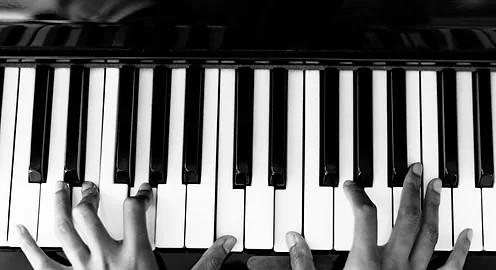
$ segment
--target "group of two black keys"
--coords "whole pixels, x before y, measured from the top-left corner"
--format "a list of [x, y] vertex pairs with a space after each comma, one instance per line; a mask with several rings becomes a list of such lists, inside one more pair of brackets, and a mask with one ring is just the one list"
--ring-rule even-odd
[[[115, 182], [133, 185], [136, 145], [137, 112], [139, 84], [139, 69], [126, 65], [120, 71], [116, 148]], [[335, 187], [339, 185], [339, 69], [327, 68], [320, 72], [320, 169], [319, 185]], [[75, 186], [81, 185], [84, 179], [89, 75], [89, 68], [74, 65], [71, 69], [67, 132], [65, 181]], [[236, 74], [233, 189], [251, 185], [252, 165], [253, 115], [254, 69], [243, 67], [237, 69]], [[353, 95], [354, 101], [354, 181], [364, 187], [371, 187], [373, 182], [372, 99], [372, 71], [364, 67], [354, 71]], [[401, 187], [407, 171], [406, 96], [405, 70], [396, 68], [388, 72], [387, 88], [388, 124], [388, 182], [390, 187]], [[201, 184], [201, 174], [204, 69], [194, 65], [186, 70], [186, 88], [184, 122], [183, 184]], [[445, 187], [457, 187], [458, 169], [456, 95], [456, 74], [454, 69], [446, 69], [438, 72], [438, 105], [440, 176]], [[285, 68], [273, 68], [270, 75], [269, 180], [268, 185], [284, 190], [286, 183], [288, 72]], [[54, 69], [47, 66], [38, 66], [36, 72], [29, 181], [36, 183], [45, 182], [48, 165]], [[172, 69], [157, 66], [154, 70], [150, 164], [150, 185], [166, 184]], [[493, 187], [492, 125], [490, 95], [490, 72], [482, 69], [475, 72], [473, 93], [474, 101], [475, 186], [480, 187]]]

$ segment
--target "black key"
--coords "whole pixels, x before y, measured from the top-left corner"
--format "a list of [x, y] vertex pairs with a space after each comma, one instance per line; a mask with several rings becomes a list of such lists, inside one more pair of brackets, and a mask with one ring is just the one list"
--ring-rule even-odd
[[401, 69], [394, 69], [390, 72], [388, 72], [388, 152], [388, 187], [402, 187], [406, 175], [408, 170], [407, 153], [406, 99], [406, 86], [405, 71]]
[[81, 66], [72, 66], [71, 71], [68, 108], [67, 132], [66, 153], [64, 181], [72, 186], [80, 186], [84, 183], [86, 150], [87, 124], [87, 117], [89, 85], [89, 70]]
[[[0, 120], [1, 118], [1, 111], [3, 100], [3, 87], [4, 87], [3, 83], [0, 83]], [[2, 82], [4, 81], [5, 73], [5, 69], [4, 67], [0, 67], [0, 81]]]
[[134, 173], [136, 136], [136, 123], [138, 91], [138, 72], [135, 68], [126, 66], [120, 70], [119, 91], [117, 127], [116, 144], [116, 170], [114, 183], [132, 184], [134, 179], [133, 171]]
[[254, 94], [254, 71], [250, 68], [240, 68], [237, 70], [236, 91], [236, 111], [235, 122], [236, 127], [235, 134], [235, 166], [234, 171], [235, 173], [233, 187], [236, 188], [241, 188], [251, 185], [252, 170], [253, 132], [253, 116]]
[[355, 156], [354, 160], [355, 174], [355, 181], [363, 187], [372, 187], [373, 175], [373, 144], [372, 107], [372, 70], [362, 68], [355, 72], [354, 81], [355, 115], [355, 134], [354, 139]]
[[442, 181], [444, 187], [456, 187], [458, 182], [458, 170], [457, 121], [456, 78], [456, 73], [454, 69], [445, 69], [445, 70], [438, 72], [438, 100], [439, 104], [438, 109], [439, 154], [439, 177]]
[[184, 148], [183, 153], [184, 157], [183, 164], [183, 184], [201, 184], [201, 170], [202, 148], [203, 112], [203, 102], [204, 80], [204, 70], [199, 67], [190, 67], [186, 73], [186, 92], [185, 103]]
[[276, 68], [271, 71], [270, 98], [270, 128], [269, 171], [269, 185], [273, 186], [277, 189], [285, 189], [286, 183], [287, 148], [287, 113], [288, 91], [288, 71], [282, 68]]
[[156, 67], [154, 70], [152, 109], [151, 136], [150, 155], [150, 173], [149, 182], [152, 187], [157, 187], [158, 184], [166, 184], [168, 150], [169, 132], [169, 126], [171, 83], [171, 70], [165, 67]]
[[32, 125], [31, 150], [29, 172], [29, 183], [45, 183], [47, 175], [48, 165], [49, 150], [50, 134], [53, 87], [53, 79], [54, 71], [52, 68], [45, 66], [39, 66], [36, 70], [36, 75], [34, 99]]
[[487, 69], [481, 69], [473, 74], [473, 82], [474, 86], [473, 93], [474, 115], [474, 129], [475, 173], [475, 180], [476, 187], [493, 187], [494, 181], [493, 142], [491, 100], [491, 82], [490, 71]]
[[339, 70], [332, 68], [328, 68], [320, 72], [320, 156], [320, 169], [319, 185], [337, 187], [339, 183]]

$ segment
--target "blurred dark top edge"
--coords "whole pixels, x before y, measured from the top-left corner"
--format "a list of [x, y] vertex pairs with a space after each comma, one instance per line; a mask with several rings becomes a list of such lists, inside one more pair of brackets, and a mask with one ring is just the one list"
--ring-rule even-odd
[[[492, 0], [308, 0], [296, 3], [282, 0], [241, 0], [237, 1], [221, 0], [166, 0], [157, 0], [156, 6], [141, 10], [125, 18], [120, 22], [125, 24], [186, 25], [220, 25], [237, 28], [247, 28], [254, 31], [272, 29], [291, 29], [291, 32], [318, 33], [322, 35], [322, 31], [337, 28], [346, 28], [372, 24], [393, 27], [400, 27], [406, 25], [428, 24], [437, 21], [443, 21], [454, 24], [462, 24], [466, 22], [472, 22], [476, 24], [479, 22], [496, 21], [496, 1]], [[37, 16], [38, 19], [54, 19], [52, 15], [45, 14]]]

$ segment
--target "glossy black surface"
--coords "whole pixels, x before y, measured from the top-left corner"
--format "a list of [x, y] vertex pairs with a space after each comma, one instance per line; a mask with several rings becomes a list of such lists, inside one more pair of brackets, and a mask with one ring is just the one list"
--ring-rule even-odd
[[491, 96], [491, 74], [489, 70], [485, 69], [481, 69], [473, 74], [473, 87], [474, 127], [474, 140], [475, 176], [475, 181], [476, 187], [493, 187], [494, 181], [493, 132]]
[[236, 71], [236, 98], [235, 121], [235, 151], [234, 153], [235, 161], [234, 179], [233, 188], [241, 188], [251, 185], [252, 171], [253, 147], [253, 128], [254, 82], [254, 70], [250, 68], [241, 68]]
[[169, 136], [169, 125], [171, 85], [171, 70], [165, 67], [156, 67], [154, 71], [152, 106], [150, 153], [150, 186], [155, 187], [159, 184], [166, 184], [168, 154]]
[[183, 142], [184, 146], [183, 153], [183, 184], [201, 184], [201, 178], [202, 146], [203, 116], [204, 74], [205, 70], [195, 66], [186, 70], [186, 90], [185, 103], [184, 126], [184, 133]]
[[406, 95], [406, 84], [405, 71], [402, 69], [394, 69], [388, 73], [388, 83], [387, 88], [388, 92], [387, 96], [388, 100], [388, 187], [403, 187], [403, 182], [408, 170], [407, 153], [407, 140]]
[[71, 70], [68, 107], [67, 130], [67, 135], [65, 159], [65, 166], [64, 181], [72, 186], [81, 186], [84, 181], [86, 154], [87, 121], [89, 85], [89, 69], [79, 66], [72, 66]]
[[288, 121], [287, 117], [288, 99], [288, 71], [281, 68], [271, 69], [270, 96], [270, 103], [269, 154], [269, 185], [273, 186], [277, 189], [285, 189], [286, 183], [287, 150], [287, 126]]
[[372, 70], [363, 68], [354, 72], [354, 145], [354, 181], [363, 187], [372, 187], [373, 181], [373, 131], [372, 80]]
[[36, 70], [32, 124], [31, 147], [29, 171], [29, 183], [44, 183], [47, 179], [49, 151], [52, 111], [53, 83], [54, 69], [47, 66], [39, 66]]
[[437, 73], [438, 107], [438, 128], [439, 138], [438, 142], [439, 148], [439, 177], [442, 181], [444, 187], [456, 187], [458, 183], [458, 139], [457, 120], [456, 73], [454, 69], [446, 69]]
[[339, 70], [332, 68], [327, 68], [327, 69], [320, 71], [320, 169], [319, 186], [328, 186], [337, 187], [339, 183]]

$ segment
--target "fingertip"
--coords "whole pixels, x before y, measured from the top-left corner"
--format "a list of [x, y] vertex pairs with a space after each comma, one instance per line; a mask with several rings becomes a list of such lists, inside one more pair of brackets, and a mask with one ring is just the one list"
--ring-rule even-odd
[[466, 234], [468, 241], [471, 242], [473, 235], [473, 231], [470, 227], [468, 230], [467, 228]]
[[151, 187], [149, 183], [147, 182], [145, 182], [141, 184], [139, 188], [139, 190], [151, 190]]
[[411, 167], [412, 172], [417, 176], [420, 177], [422, 173], [422, 170], [423, 168], [421, 163], [417, 162], [418, 163], [414, 163]]
[[237, 241], [237, 240], [234, 236], [228, 235], [223, 237], [225, 237], [225, 239], [223, 245], [223, 247], [226, 253], [230, 253], [233, 248], [235, 245]]
[[56, 181], [54, 184], [53, 188], [55, 194], [56, 193], [59, 191], [64, 190], [67, 188], [67, 184], [63, 181]]
[[297, 233], [291, 231], [286, 233], [286, 243], [289, 250], [294, 246], [295, 246], [297, 242], [295, 234]]

